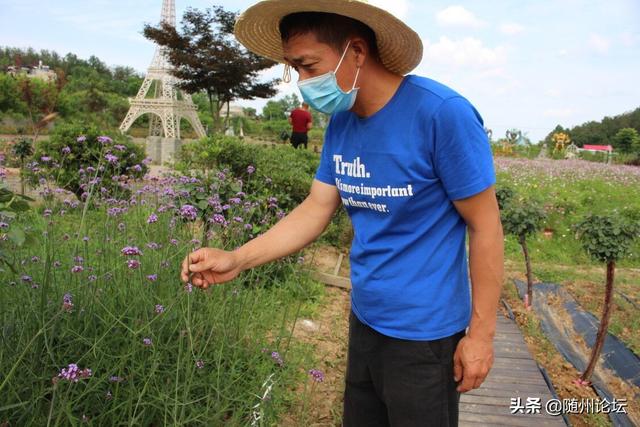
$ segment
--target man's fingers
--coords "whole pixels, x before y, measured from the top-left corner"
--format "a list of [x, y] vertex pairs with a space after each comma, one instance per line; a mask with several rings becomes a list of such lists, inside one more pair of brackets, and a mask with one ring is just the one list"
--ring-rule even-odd
[[475, 387], [474, 386], [476, 380], [476, 376], [472, 374], [466, 373], [463, 374], [462, 383], [457, 387], [457, 391], [463, 393], [471, 390]]
[[454, 375], [454, 379], [457, 383], [461, 380], [463, 373], [463, 367], [459, 356], [457, 350], [454, 355], [453, 369]]

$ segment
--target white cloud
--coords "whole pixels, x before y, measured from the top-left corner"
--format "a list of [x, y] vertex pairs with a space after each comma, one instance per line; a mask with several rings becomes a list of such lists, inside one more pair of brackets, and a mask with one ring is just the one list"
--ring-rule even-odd
[[438, 23], [443, 26], [451, 26], [473, 28], [480, 28], [487, 25], [485, 22], [479, 19], [471, 12], [462, 6], [454, 5], [455, 6], [450, 6], [438, 12], [436, 18]]
[[425, 39], [425, 51], [424, 56], [426, 60], [435, 63], [446, 65], [469, 66], [474, 67], [485, 68], [496, 67], [506, 62], [506, 49], [501, 46], [494, 48], [484, 46], [482, 41], [476, 38], [469, 37], [459, 40], [452, 40], [443, 35], [437, 42], [432, 43]]
[[546, 117], [555, 118], [567, 118], [573, 116], [576, 112], [576, 110], [572, 108], [557, 108], [555, 109], [551, 108], [553, 109], [548, 109], [544, 111], [543, 115]]
[[640, 33], [624, 32], [626, 33], [622, 33], [619, 37], [622, 44], [626, 47], [633, 47], [640, 42]]
[[398, 18], [402, 20], [407, 18], [408, 14], [409, 5], [408, 0], [372, 0], [368, 1], [373, 5], [383, 9], [389, 12]]
[[524, 26], [521, 25], [516, 23], [505, 23], [500, 26], [500, 30], [503, 34], [510, 35], [516, 35], [522, 33], [524, 30]]
[[598, 53], [603, 54], [607, 53], [611, 45], [611, 43], [609, 39], [605, 37], [598, 34], [592, 33], [589, 39], [589, 45], [594, 51]]

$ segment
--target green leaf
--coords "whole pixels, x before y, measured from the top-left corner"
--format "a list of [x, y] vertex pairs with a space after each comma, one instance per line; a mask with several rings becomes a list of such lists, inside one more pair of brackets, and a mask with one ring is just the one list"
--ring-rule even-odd
[[25, 240], [25, 234], [21, 229], [17, 228], [12, 228], [7, 234], [8, 238], [15, 244], [18, 246], [22, 246]]

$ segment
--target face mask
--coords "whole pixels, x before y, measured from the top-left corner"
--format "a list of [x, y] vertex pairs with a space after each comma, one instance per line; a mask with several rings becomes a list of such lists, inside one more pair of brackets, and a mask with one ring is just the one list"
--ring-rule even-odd
[[315, 109], [326, 114], [330, 114], [351, 109], [355, 102], [357, 94], [359, 88], [355, 88], [360, 69], [358, 66], [353, 86], [349, 92], [345, 92], [339, 87], [335, 74], [339, 68], [348, 50], [350, 40], [335, 70], [319, 76], [303, 80], [297, 83], [300, 91], [305, 102]]

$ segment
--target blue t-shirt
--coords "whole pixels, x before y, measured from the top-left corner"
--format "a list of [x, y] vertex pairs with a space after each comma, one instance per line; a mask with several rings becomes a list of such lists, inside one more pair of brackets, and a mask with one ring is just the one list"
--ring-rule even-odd
[[354, 233], [350, 255], [352, 288], [351, 301], [354, 313], [361, 321], [387, 336], [413, 340], [433, 340], [451, 335], [466, 328], [471, 319], [471, 304], [466, 247], [466, 224], [451, 201], [469, 197], [483, 191], [496, 182], [490, 146], [480, 115], [467, 100], [451, 89], [431, 79], [411, 75], [405, 77], [394, 95], [382, 109], [368, 118], [361, 118], [349, 111], [334, 114], [326, 130], [325, 141], [316, 177], [319, 181], [336, 186], [352, 222]]

